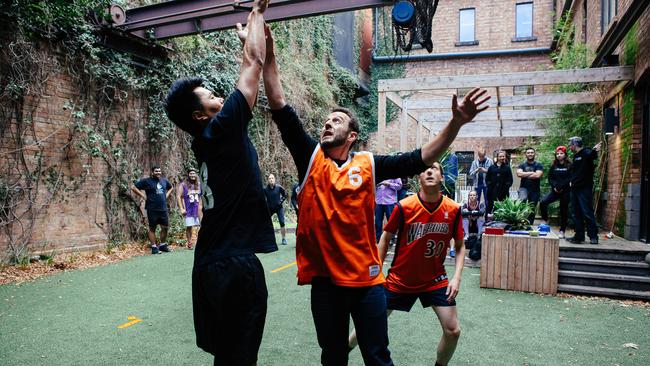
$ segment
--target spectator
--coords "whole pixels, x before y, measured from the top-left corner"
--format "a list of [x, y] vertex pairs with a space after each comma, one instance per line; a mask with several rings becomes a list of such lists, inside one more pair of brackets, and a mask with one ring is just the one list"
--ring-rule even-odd
[[283, 204], [287, 196], [285, 189], [281, 185], [276, 185], [275, 176], [272, 174], [268, 174], [268, 184], [264, 188], [264, 192], [271, 217], [276, 213], [281, 229], [282, 245], [287, 245], [284, 213]]
[[292, 206], [295, 212], [297, 218], [298, 212], [298, 207], [299, 209], [298, 202], [298, 194], [299, 184], [295, 183], [293, 186], [292, 190], [292, 194], [290, 200]]
[[200, 227], [200, 223], [202, 216], [202, 202], [201, 198], [202, 194], [201, 187], [196, 170], [190, 167], [186, 180], [180, 184], [180, 186], [177, 192], [177, 201], [181, 214], [184, 218], [186, 230], [187, 245], [188, 249], [193, 249], [193, 227]]
[[376, 186], [375, 195], [376, 196], [375, 219], [376, 240], [378, 242], [382, 232], [383, 232], [383, 222], [384, 218], [389, 219], [395, 206], [398, 201], [398, 191], [401, 189], [402, 185], [401, 179], [397, 178], [395, 179], [388, 179], [381, 182]]
[[444, 190], [443, 194], [455, 201], [455, 192], [456, 182], [458, 175], [458, 158], [454, 152], [451, 152], [444, 163], [445, 175], [445, 179]]
[[[160, 166], [154, 165], [151, 169], [151, 176], [140, 180], [131, 187], [132, 192], [146, 200], [145, 207], [149, 229], [148, 234], [152, 254], [158, 254], [161, 252], [169, 252], [170, 250], [166, 242], [169, 222], [168, 217], [167, 200], [173, 188], [170, 182], [164, 178], [161, 178], [162, 172]], [[161, 227], [160, 235], [160, 239], [158, 242], [155, 233], [158, 225]]]
[[537, 207], [541, 194], [540, 182], [543, 175], [543, 165], [535, 160], [536, 154], [535, 148], [529, 147], [525, 151], [526, 161], [518, 166], [517, 175], [521, 180], [518, 192], [519, 199], [529, 203], [532, 207], [532, 212], [528, 218], [529, 224], [533, 224], [535, 218]]
[[506, 155], [505, 151], [498, 151], [496, 157], [496, 162], [488, 170], [486, 177], [488, 200], [486, 215], [491, 215], [493, 211], [495, 201], [501, 201], [505, 199], [509, 196], [509, 190], [513, 182], [513, 178], [511, 168], [506, 162]]
[[555, 151], [555, 158], [549, 170], [548, 179], [551, 189], [549, 193], [544, 197], [540, 203], [540, 207], [542, 218], [544, 223], [548, 222], [548, 206], [555, 201], [560, 201], [560, 224], [559, 237], [564, 239], [567, 222], [567, 217], [570, 194], [569, 184], [570, 180], [569, 172], [570, 162], [566, 154], [566, 146], [558, 146]]
[[469, 173], [473, 183], [473, 186], [477, 193], [477, 198], [479, 203], [483, 198], [483, 202], [487, 202], [487, 192], [486, 175], [489, 168], [493, 163], [492, 159], [486, 156], [485, 148], [478, 149], [478, 158], [473, 161], [471, 165]]
[[593, 149], [583, 148], [583, 143], [581, 138], [576, 136], [569, 139], [569, 147], [573, 154], [573, 162], [569, 168], [571, 197], [571, 203], [573, 211], [573, 219], [575, 227], [575, 232], [574, 236], [567, 239], [570, 242], [576, 244], [583, 244], [585, 237], [584, 221], [587, 221], [587, 233], [590, 239], [590, 244], [598, 244], [598, 230], [593, 209], [593, 188], [594, 162], [597, 158], [597, 152], [600, 150], [601, 142], [594, 146]]
[[463, 227], [466, 239], [472, 234], [479, 236], [481, 233], [484, 222], [484, 218], [486, 209], [485, 204], [478, 201], [478, 195], [476, 191], [473, 190], [468, 193], [468, 201], [462, 205], [461, 210]]

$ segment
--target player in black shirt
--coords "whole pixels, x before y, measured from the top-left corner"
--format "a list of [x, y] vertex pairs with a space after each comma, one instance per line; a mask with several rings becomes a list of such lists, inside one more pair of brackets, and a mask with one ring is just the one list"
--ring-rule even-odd
[[276, 214], [281, 228], [282, 245], [287, 245], [285, 223], [283, 204], [287, 196], [285, 189], [276, 183], [274, 174], [269, 174], [267, 180], [268, 184], [264, 188], [264, 192], [271, 217]]
[[179, 127], [194, 137], [192, 148], [201, 168], [202, 178], [207, 171], [207, 184], [213, 194], [214, 202], [212, 206], [205, 206], [202, 225], [198, 235], [192, 277], [193, 313], [198, 346], [215, 356], [214, 365], [255, 365], [262, 337], [267, 307], [267, 290], [262, 266], [255, 254], [276, 251], [275, 236], [263, 193], [257, 153], [248, 135], [248, 127], [257, 98], [258, 86], [265, 58], [265, 25], [263, 17], [268, 1], [256, 0], [249, 16], [246, 31], [238, 25], [240, 38], [245, 38], [242, 63], [237, 89], [224, 101], [202, 86], [202, 78], [180, 79], [172, 85], [165, 102], [166, 114]]
[[[157, 254], [170, 251], [168, 244], [166, 242], [169, 222], [168, 218], [167, 199], [173, 188], [170, 182], [161, 177], [162, 173], [161, 168], [156, 165], [151, 168], [151, 176], [140, 180], [133, 185], [131, 189], [134, 193], [146, 200], [145, 207], [149, 228], [148, 233], [152, 254]], [[161, 227], [159, 244], [157, 244], [155, 232], [158, 225]]]
[[551, 190], [540, 202], [540, 209], [543, 221], [548, 222], [548, 206], [552, 203], [558, 200], [560, 201], [560, 224], [559, 237], [563, 240], [566, 231], [568, 207], [570, 198], [570, 190], [569, 186], [570, 178], [569, 174], [570, 162], [566, 154], [566, 146], [558, 146], [555, 151], [555, 158], [549, 170], [548, 179]]
[[[366, 365], [392, 365], [388, 344], [385, 295], [382, 284], [363, 287], [347, 287], [334, 284], [329, 277], [314, 277], [311, 286], [311, 305], [318, 341], [321, 348], [321, 362], [326, 365], [346, 365], [348, 357], [347, 338], [350, 316], [353, 318], [359, 339], [361, 352]], [[327, 160], [340, 168], [354, 157], [351, 149], [358, 136], [358, 123], [350, 111], [344, 108], [335, 108], [326, 118], [318, 141], [307, 134], [298, 115], [285, 101], [273, 50], [273, 40], [270, 31], [267, 37], [267, 56], [263, 74], [266, 93], [273, 118], [279, 129], [284, 143], [288, 148], [296, 165], [300, 183], [304, 184], [309, 171], [310, 159], [320, 148]], [[373, 155], [374, 179], [376, 184], [387, 179], [418, 174], [430, 167], [450, 145], [463, 125], [469, 122], [479, 113], [488, 108], [485, 104], [490, 97], [485, 95], [487, 91], [475, 88], [466, 95], [462, 102], [458, 103], [455, 94], [452, 99], [452, 120], [430, 141], [421, 148], [411, 152], [395, 156]], [[332, 189], [331, 197], [339, 197], [347, 191], [350, 196], [357, 194], [342, 183], [341, 187], [320, 187], [324, 190]], [[358, 216], [357, 230], [362, 231], [366, 225], [373, 225], [374, 217]], [[300, 221], [305, 210], [301, 207], [298, 231], [301, 227]], [[349, 207], [350, 212], [356, 208]], [[355, 258], [345, 258], [351, 261]]]

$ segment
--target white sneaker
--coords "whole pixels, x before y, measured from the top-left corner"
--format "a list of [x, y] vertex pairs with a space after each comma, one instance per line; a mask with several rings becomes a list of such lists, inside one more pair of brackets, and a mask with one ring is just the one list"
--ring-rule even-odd
[[560, 231], [558, 235], [558, 236], [560, 239], [564, 239], [565, 238], [565, 234], [564, 231]]

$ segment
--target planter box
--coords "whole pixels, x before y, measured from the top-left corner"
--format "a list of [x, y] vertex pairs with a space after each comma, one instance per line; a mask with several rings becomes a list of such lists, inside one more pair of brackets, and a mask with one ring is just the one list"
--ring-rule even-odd
[[480, 287], [553, 294], [557, 293], [558, 274], [559, 240], [553, 233], [543, 237], [536, 237], [517, 235], [489, 235], [483, 234], [482, 241]]

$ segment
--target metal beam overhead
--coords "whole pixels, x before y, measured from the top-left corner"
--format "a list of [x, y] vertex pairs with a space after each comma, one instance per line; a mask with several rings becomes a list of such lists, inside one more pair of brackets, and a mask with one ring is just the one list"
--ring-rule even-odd
[[[126, 31], [142, 36], [146, 36], [158, 39], [163, 39], [221, 30], [234, 27], [237, 22], [245, 25], [253, 0], [215, 0], [211, 1], [199, 0], [186, 0], [184, 1], [170, 1], [143, 7], [126, 10], [126, 22], [118, 27]], [[267, 22], [279, 21], [319, 15], [392, 5], [394, 0], [288, 0], [277, 0], [270, 2], [265, 14], [265, 18]]]

